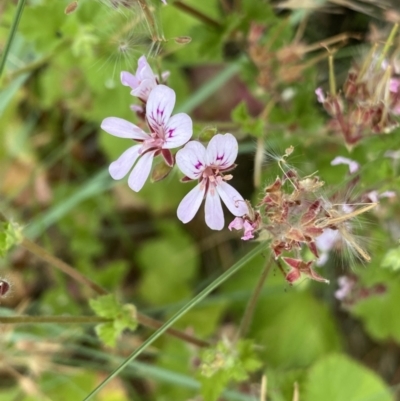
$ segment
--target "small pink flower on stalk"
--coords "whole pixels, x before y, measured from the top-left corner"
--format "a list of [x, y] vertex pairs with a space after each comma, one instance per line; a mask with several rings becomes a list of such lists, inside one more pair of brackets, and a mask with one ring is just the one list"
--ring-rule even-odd
[[225, 182], [233, 177], [230, 175], [222, 175], [234, 168], [238, 150], [238, 144], [236, 138], [230, 134], [217, 134], [210, 141], [206, 149], [202, 144], [196, 141], [192, 141], [185, 145], [185, 147], [177, 152], [176, 161], [179, 168], [186, 176], [182, 181], [199, 180], [199, 184], [188, 193], [181, 202], [177, 211], [178, 218], [184, 223], [191, 221], [197, 212], [205, 196], [206, 199], [205, 204], [205, 217], [206, 223], [211, 229], [220, 230], [224, 227], [224, 217], [220, 197], [231, 213], [236, 216], [245, 216], [248, 212], [248, 208], [242, 196], [230, 185]]
[[240, 238], [243, 240], [249, 240], [254, 238], [254, 233], [255, 227], [246, 219], [239, 217], [235, 217], [235, 219], [229, 224], [228, 228], [231, 232], [233, 230], [231, 229], [239, 230], [243, 229], [244, 233], [243, 237]]
[[261, 216], [259, 211], [253, 209], [249, 201], [246, 201], [248, 209], [248, 214], [241, 217], [237, 217], [229, 224], [228, 228], [231, 232], [232, 229], [239, 230], [243, 230], [243, 236], [240, 238], [245, 241], [255, 238], [254, 237], [254, 232], [258, 230], [260, 226], [261, 222]]
[[116, 180], [122, 179], [130, 171], [137, 160], [139, 159], [129, 176], [128, 184], [131, 189], [137, 192], [142, 188], [150, 173], [154, 157], [161, 154], [168, 165], [172, 167], [174, 164], [174, 158], [170, 149], [179, 147], [185, 144], [192, 136], [192, 120], [186, 113], [179, 113], [171, 117], [171, 114], [175, 104], [175, 92], [166, 86], [159, 85], [153, 89], [148, 98], [146, 109], [146, 119], [151, 132], [149, 135], [137, 126], [123, 119], [115, 117], [110, 117], [103, 120], [101, 128], [112, 135], [123, 138], [129, 138], [141, 143], [129, 148], [115, 161], [109, 166], [109, 171], [112, 178]]
[[138, 67], [135, 75], [125, 71], [121, 71], [121, 83], [125, 86], [131, 87], [131, 95], [137, 97], [145, 103], [147, 102], [150, 92], [158, 85], [158, 81], [157, 77], [153, 72], [145, 56], [141, 56], [138, 61]]

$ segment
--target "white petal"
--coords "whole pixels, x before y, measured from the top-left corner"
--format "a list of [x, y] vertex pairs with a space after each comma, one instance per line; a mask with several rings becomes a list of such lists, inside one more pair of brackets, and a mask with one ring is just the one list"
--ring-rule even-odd
[[115, 136], [123, 138], [127, 138], [139, 140], [144, 140], [149, 139], [149, 135], [145, 133], [145, 132], [135, 125], [123, 119], [115, 117], [110, 117], [102, 120], [101, 128], [108, 133]]
[[206, 167], [206, 150], [204, 146], [198, 141], [191, 141], [185, 145], [185, 147], [178, 151], [176, 155], [176, 162], [180, 170], [188, 177], [192, 179], [198, 179]]
[[132, 95], [141, 99], [144, 101], [147, 101], [149, 96], [151, 92], [157, 85], [155, 79], [143, 79], [138, 86], [131, 91], [131, 95]]
[[201, 204], [204, 197], [205, 187], [199, 184], [191, 190], [182, 200], [179, 205], [177, 211], [177, 215], [179, 219], [184, 223], [191, 221], [197, 212]]
[[235, 188], [223, 181], [218, 183], [216, 187], [218, 193], [225, 204], [231, 213], [235, 216], [241, 217], [242, 216], [249, 213], [247, 205], [243, 198]]
[[151, 80], [155, 81], [155, 76], [145, 56], [141, 56], [138, 61], [137, 76], [138, 76], [140, 80], [149, 79], [153, 79]]
[[170, 117], [175, 104], [175, 100], [176, 96], [174, 91], [170, 88], [164, 85], [157, 85], [150, 93], [146, 107], [146, 116], [150, 125], [154, 130], [156, 132], [160, 132], [160, 128], [163, 132]]
[[207, 148], [207, 160], [208, 164], [214, 166], [218, 166], [222, 169], [230, 168], [234, 163], [236, 159], [238, 152], [238, 144], [236, 139], [233, 135], [229, 134], [221, 135], [223, 134], [216, 134], [210, 141]]
[[122, 179], [130, 170], [136, 161], [139, 156], [139, 149], [143, 146], [139, 144], [131, 147], [124, 152], [117, 160], [110, 164], [109, 168], [109, 172], [112, 178], [116, 180]]
[[193, 131], [193, 126], [191, 118], [187, 114], [183, 113], [179, 113], [170, 118], [165, 128], [164, 135], [165, 143], [163, 147], [169, 149], [179, 147], [183, 145], [191, 139]]
[[215, 190], [212, 195], [209, 190], [206, 197], [205, 208], [205, 219], [206, 223], [211, 229], [216, 230], [222, 230], [224, 226], [224, 216], [220, 199], [219, 195]]
[[145, 183], [150, 173], [153, 159], [155, 151], [151, 152], [147, 152], [141, 157], [136, 165], [133, 169], [129, 177], [128, 182], [129, 187], [136, 192], [140, 191]]
[[132, 89], [136, 88], [139, 84], [139, 82], [135, 75], [125, 71], [122, 71], [120, 75], [121, 82], [124, 86], [128, 86], [132, 88]]

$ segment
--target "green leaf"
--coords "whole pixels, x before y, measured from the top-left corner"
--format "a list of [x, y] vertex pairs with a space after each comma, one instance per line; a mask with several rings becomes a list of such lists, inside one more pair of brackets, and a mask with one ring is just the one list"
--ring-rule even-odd
[[248, 379], [248, 373], [257, 370], [261, 365], [254, 351], [254, 343], [250, 340], [240, 340], [234, 344], [227, 341], [221, 341], [213, 348], [204, 350], [200, 355], [201, 359], [200, 371], [201, 371], [199, 379], [202, 384], [202, 394], [205, 401], [215, 401], [229, 382], [230, 381], [240, 382]]
[[333, 320], [327, 307], [309, 293], [305, 292], [274, 293], [271, 291], [256, 308], [252, 326], [252, 332], [255, 339], [262, 348], [260, 352], [270, 365], [276, 367], [294, 367], [307, 366], [325, 354], [335, 351], [340, 350], [340, 339]]
[[118, 302], [113, 294], [109, 294], [107, 295], [101, 296], [94, 299], [90, 299], [89, 302], [90, 306], [97, 316], [108, 318], [114, 319], [120, 311], [121, 306]]
[[113, 294], [108, 294], [89, 301], [90, 306], [97, 315], [103, 317], [113, 319], [113, 321], [97, 325], [95, 329], [97, 334], [103, 343], [111, 347], [114, 347], [117, 339], [125, 329], [135, 330], [137, 326], [136, 313], [136, 309], [134, 305], [128, 304], [121, 305], [116, 299]]
[[145, 300], [155, 305], [161, 305], [179, 301], [190, 295], [190, 288], [189, 283], [193, 278], [197, 269], [199, 258], [198, 253], [194, 245], [193, 241], [177, 223], [168, 222], [160, 225], [162, 235], [158, 239], [150, 240], [143, 244], [138, 253], [138, 258], [143, 272], [143, 276], [139, 288], [140, 293]]
[[96, 326], [95, 329], [96, 333], [102, 342], [106, 345], [110, 347], [114, 347], [116, 343], [116, 339], [117, 339], [120, 333], [115, 328], [113, 322], [108, 322], [110, 323], [103, 323]]
[[393, 401], [393, 398], [389, 390], [381, 379], [370, 370], [343, 355], [330, 355], [319, 361], [313, 366], [309, 373], [306, 384], [306, 388], [305, 401], [342, 401], [346, 400], [357, 401]]
[[400, 269], [400, 247], [397, 248], [391, 249], [385, 254], [385, 255], [381, 264], [381, 267], [386, 268], [392, 269], [392, 270], [396, 271]]
[[[380, 340], [393, 339], [400, 342], [400, 321], [398, 318], [398, 306], [400, 303], [400, 284], [398, 278], [398, 274], [393, 273], [383, 281], [386, 290], [383, 294], [372, 295], [364, 299], [360, 299], [351, 309], [352, 314], [363, 320], [366, 330], [375, 338]], [[383, 272], [389, 272], [387, 269]]]
[[249, 114], [246, 102], [242, 101], [235, 108], [232, 112], [231, 115], [233, 121], [240, 125], [242, 131], [248, 134], [258, 137], [262, 136], [264, 128], [264, 122], [260, 119], [254, 118]]
[[0, 222], [0, 257], [4, 257], [9, 249], [14, 245], [18, 243], [22, 240], [22, 232], [21, 228], [18, 224], [9, 222]]

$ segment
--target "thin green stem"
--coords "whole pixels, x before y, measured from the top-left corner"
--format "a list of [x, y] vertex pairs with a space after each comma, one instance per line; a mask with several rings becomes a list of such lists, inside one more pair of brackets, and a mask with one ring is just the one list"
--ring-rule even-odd
[[272, 265], [274, 260], [271, 256], [267, 262], [264, 267], [262, 271], [256, 286], [248, 303], [240, 326], [237, 335], [237, 340], [241, 337], [245, 337], [250, 327], [253, 318], [254, 312], [256, 306], [263, 287]]
[[112, 319], [95, 316], [38, 316], [20, 315], [18, 316], [0, 316], [0, 324], [43, 324], [47, 323], [68, 324], [78, 323], [79, 324], [95, 324], [99, 323], [110, 322], [114, 320]]
[[149, 346], [163, 334], [169, 328], [185, 314], [206, 297], [210, 293], [238, 271], [265, 248], [265, 244], [260, 244], [253, 249], [239, 261], [228, 270], [220, 276], [207, 287], [191, 300], [170, 319], [165, 323], [144, 342], [116, 369], [97, 387], [83, 400], [87, 401], [91, 399], [107, 384], [125, 368]]
[[328, 59], [329, 61], [329, 79], [330, 89], [330, 93], [332, 96], [336, 96], [336, 83], [335, 79], [334, 66], [333, 56], [334, 55], [330, 54]]
[[10, 49], [18, 27], [19, 23], [25, 4], [26, 0], [19, 0], [17, 8], [8, 38], [4, 49], [2, 55], [0, 62], [0, 77], [1, 77]]
[[220, 28], [222, 27], [221, 23], [198, 10], [189, 5], [178, 0], [178, 1], [173, 2], [172, 5], [176, 7], [182, 11], [192, 16], [205, 24], [210, 26], [214, 28]]
[[391, 31], [387, 40], [386, 39], [385, 45], [383, 49], [375, 67], [375, 70], [378, 71], [382, 68], [381, 65], [386, 56], [387, 53], [391, 46], [392, 46], [394, 38], [397, 33], [399, 26], [397, 22], [393, 27]]

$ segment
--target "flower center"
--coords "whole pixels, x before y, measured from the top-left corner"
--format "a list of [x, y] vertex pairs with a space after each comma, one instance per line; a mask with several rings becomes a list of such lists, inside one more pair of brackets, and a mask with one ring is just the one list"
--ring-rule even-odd
[[156, 133], [151, 133], [151, 138], [144, 140], [141, 148], [139, 152], [140, 154], [144, 154], [150, 150], [161, 149], [164, 144], [164, 140], [160, 138], [159, 137]]
[[210, 166], [207, 166], [203, 172], [202, 177], [202, 186], [206, 186], [207, 190], [212, 194], [210, 195], [214, 195], [216, 186], [218, 183], [222, 182], [223, 178], [222, 174], [220, 173], [218, 168], [214, 168]]

